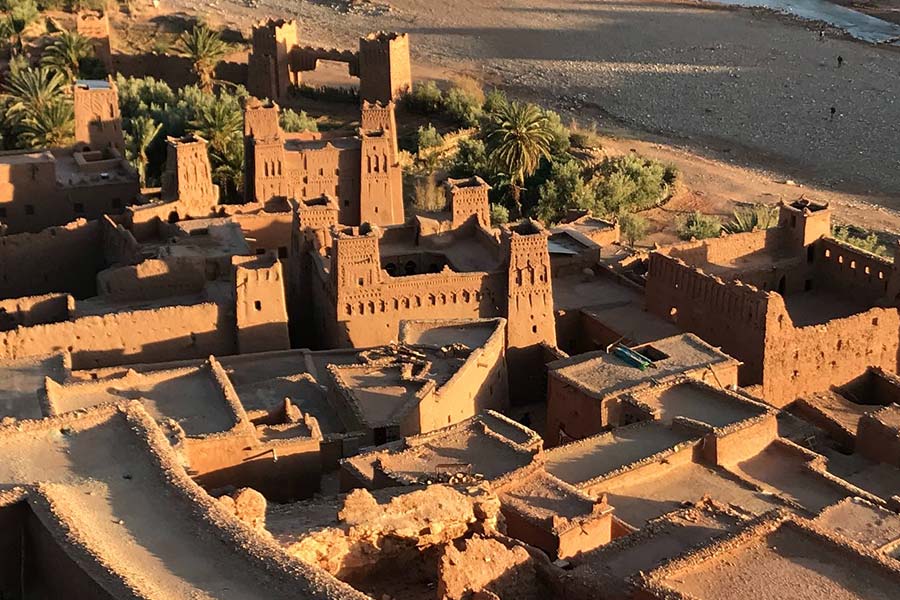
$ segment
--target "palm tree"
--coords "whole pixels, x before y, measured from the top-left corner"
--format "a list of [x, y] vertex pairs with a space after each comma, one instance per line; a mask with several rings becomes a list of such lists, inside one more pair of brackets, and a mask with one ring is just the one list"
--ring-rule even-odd
[[494, 168], [504, 174], [508, 180], [512, 198], [518, 213], [515, 218], [521, 217], [522, 209], [520, 198], [525, 179], [533, 173], [539, 166], [541, 159], [549, 156], [553, 134], [549, 126], [549, 122], [544, 112], [537, 105], [515, 102], [501, 104], [490, 116], [486, 137], [486, 143], [489, 160]]
[[35, 148], [59, 147], [68, 145], [73, 141], [74, 133], [74, 118], [73, 107], [67, 98], [60, 98], [28, 113], [20, 122], [20, 140], [26, 147]]
[[208, 141], [211, 151], [220, 153], [225, 151], [230, 141], [237, 138], [241, 138], [243, 131], [243, 115], [239, 106], [236, 102], [228, 101], [224, 98], [220, 97], [209, 103], [198, 106], [195, 117], [188, 125], [189, 132], [198, 134]]
[[129, 121], [129, 133], [128, 137], [129, 147], [132, 162], [138, 171], [141, 188], [146, 186], [146, 169], [149, 159], [147, 152], [149, 146], [156, 138], [162, 129], [162, 124], [156, 122], [149, 116], [142, 115], [134, 118]]
[[225, 147], [220, 151], [211, 149], [210, 156], [214, 180], [220, 187], [220, 193], [225, 200], [232, 201], [241, 197], [240, 193], [243, 188], [244, 150], [243, 140], [238, 137], [227, 140]]
[[78, 78], [82, 61], [92, 56], [94, 51], [90, 40], [76, 32], [63, 30], [51, 43], [45, 50], [40, 64], [56, 70], [63, 74], [70, 81]]
[[194, 70], [198, 77], [201, 89], [208, 93], [212, 92], [214, 81], [214, 69], [229, 51], [229, 45], [220, 38], [217, 32], [210, 29], [204, 24], [198, 24], [191, 30], [183, 33], [179, 39], [179, 53], [192, 61]]
[[47, 67], [27, 67], [12, 71], [2, 87], [2, 93], [10, 102], [8, 110], [9, 115], [15, 117], [39, 110], [56, 101], [66, 93], [67, 83], [64, 76], [59, 72]]

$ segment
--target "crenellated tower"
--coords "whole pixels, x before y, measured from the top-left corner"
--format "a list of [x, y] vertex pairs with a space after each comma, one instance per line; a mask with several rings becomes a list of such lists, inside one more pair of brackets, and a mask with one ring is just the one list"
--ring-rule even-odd
[[490, 187], [485, 181], [477, 176], [466, 179], [448, 179], [445, 183], [445, 189], [452, 218], [452, 228], [457, 228], [473, 219], [484, 228], [490, 229], [490, 212], [489, 193]]
[[290, 349], [286, 303], [285, 286], [281, 263], [273, 256], [258, 256], [250, 257], [236, 256], [232, 258], [235, 283], [235, 313], [239, 353], [250, 353]]
[[246, 101], [244, 108], [244, 121], [245, 175], [244, 180], [245, 198], [247, 202], [266, 202], [276, 197], [289, 196], [286, 182], [285, 151], [284, 141], [279, 121], [279, 106], [271, 101], [261, 101], [255, 98], [251, 98]]
[[530, 347], [545, 341], [550, 346], [556, 346], [556, 335], [550, 260], [548, 249], [548, 232], [536, 222], [528, 220], [509, 228], [504, 231], [508, 238], [509, 247], [507, 329], [508, 345], [510, 349]]
[[249, 57], [248, 89], [253, 96], [275, 100], [281, 100], [286, 96], [291, 83], [290, 62], [290, 50], [299, 44], [297, 24], [294, 20], [269, 20], [254, 24], [252, 34], [252, 50]]
[[331, 270], [337, 309], [338, 320], [344, 320], [351, 315], [366, 311], [367, 303], [380, 299], [380, 285], [382, 281], [382, 274], [377, 233], [367, 225], [347, 228], [334, 231], [332, 237]]
[[384, 132], [361, 132], [359, 214], [359, 222], [381, 225], [401, 224], [405, 219], [402, 192], [402, 170], [398, 162], [393, 158], [394, 154], [392, 136]]
[[408, 34], [377, 32], [360, 39], [359, 60], [360, 98], [365, 101], [385, 104], [398, 99], [410, 91], [412, 87], [409, 38]]

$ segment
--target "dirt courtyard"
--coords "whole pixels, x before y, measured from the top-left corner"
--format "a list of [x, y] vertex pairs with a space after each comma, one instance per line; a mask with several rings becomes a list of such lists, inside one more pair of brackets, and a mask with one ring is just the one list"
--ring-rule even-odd
[[[171, 0], [162, 7], [205, 15], [212, 21], [247, 31], [254, 20], [269, 16], [298, 18], [304, 42], [351, 48], [360, 33], [378, 30], [397, 30], [411, 33], [414, 63], [427, 74], [464, 71], [587, 121], [595, 119], [605, 132], [651, 144], [661, 143], [713, 163], [709, 166], [748, 166], [772, 181], [794, 180], [828, 193], [851, 194], [855, 199], [839, 217], [851, 221], [864, 200], [900, 209], [900, 143], [900, 49], [874, 46], [851, 40], [832, 29], [821, 39], [818, 25], [793, 21], [767, 12], [718, 8], [697, 3], [650, 0], [581, 1], [573, 0], [459, 0], [451, 4], [429, 0], [391, 0], [391, 11], [343, 11], [341, 0], [204, 0], [199, 3]], [[780, 196], [799, 196], [803, 191], [754, 188], [730, 187], [722, 193], [745, 194], [734, 199], [743, 201], [774, 201]], [[862, 223], [896, 231], [896, 223], [882, 223], [862, 215]]]

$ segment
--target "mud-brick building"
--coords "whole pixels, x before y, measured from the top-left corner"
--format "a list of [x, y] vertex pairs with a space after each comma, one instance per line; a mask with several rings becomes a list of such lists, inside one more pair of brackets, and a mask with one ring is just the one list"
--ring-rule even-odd
[[7, 233], [37, 232], [48, 227], [65, 224], [80, 218], [95, 220], [106, 214], [118, 214], [137, 199], [140, 191], [137, 173], [123, 157], [124, 143], [116, 87], [112, 81], [77, 81], [73, 89], [76, 143], [70, 147], [24, 152], [17, 151], [0, 154], [0, 231], [4, 227]]
[[356, 226], [364, 222], [380, 225], [401, 224], [404, 220], [402, 171], [398, 162], [397, 133], [393, 102], [386, 105], [363, 103], [360, 129], [357, 135], [327, 137], [318, 133], [286, 133], [279, 125], [279, 107], [273, 103], [252, 99], [245, 105], [244, 120], [246, 201], [266, 203], [278, 198], [306, 200], [328, 195], [336, 199], [339, 210], [339, 223]]
[[741, 361], [740, 384], [744, 386], [760, 385], [759, 395], [774, 405], [783, 406], [801, 396], [843, 385], [863, 375], [870, 365], [896, 372], [900, 347], [900, 318], [897, 307], [900, 296], [900, 282], [895, 263], [831, 238], [831, 213], [828, 207], [803, 200], [780, 206], [779, 224], [771, 229], [673, 245], [651, 253], [646, 283], [648, 311], [674, 322], [678, 327], [696, 334]]

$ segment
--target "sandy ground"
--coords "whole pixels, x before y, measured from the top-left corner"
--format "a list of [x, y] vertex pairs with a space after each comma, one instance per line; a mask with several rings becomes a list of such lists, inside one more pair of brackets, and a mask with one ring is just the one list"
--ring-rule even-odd
[[[900, 231], [900, 218], [866, 203], [900, 208], [898, 124], [900, 120], [900, 52], [851, 40], [832, 30], [821, 42], [818, 27], [764, 12], [655, 0], [580, 1], [570, 0], [459, 0], [449, 11], [446, 4], [421, 0], [392, 0], [392, 11], [380, 15], [342, 12], [342, 1], [257, 0], [250, 9], [244, 0], [169, 0], [163, 8], [200, 14], [217, 23], [247, 31], [254, 20], [268, 16], [300, 18], [304, 43], [353, 48], [358, 34], [380, 29], [410, 32], [418, 75], [465, 72], [552, 106], [584, 121], [595, 120], [613, 139], [606, 144], [613, 150], [623, 145], [682, 166], [688, 188], [696, 191], [670, 210], [701, 208], [727, 214], [734, 202], [774, 201], [806, 195], [834, 203], [840, 220], [890, 231]], [[801, 182], [804, 188], [778, 183], [788, 180]], [[836, 65], [839, 54], [845, 59], [842, 69]]]

